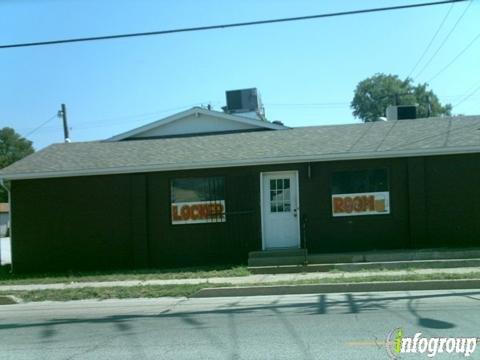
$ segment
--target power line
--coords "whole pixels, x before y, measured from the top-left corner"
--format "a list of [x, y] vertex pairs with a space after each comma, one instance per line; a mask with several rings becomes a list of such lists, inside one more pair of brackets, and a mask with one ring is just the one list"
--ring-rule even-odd
[[76, 38], [46, 41], [0, 45], [0, 49], [11, 48], [39, 46], [58, 44], [104, 40], [135, 37], [172, 34], [173, 33], [201, 31], [219, 29], [238, 27], [259, 25], [275, 23], [298, 21], [340, 16], [361, 14], [397, 10], [423, 7], [447, 4], [467, 1], [469, 0], [445, 0], [439, 1], [388, 7], [373, 8], [358, 10], [329, 13], [305, 16], [253, 21], [196, 27], [144, 32], [112, 35], [91, 37]]
[[424, 65], [417, 75], [415, 77], [416, 79], [420, 77], [420, 76], [430, 64], [433, 60], [435, 57], [443, 47], [462, 19], [473, 2], [473, 0], [468, 0], [469, 4], [467, 5], [462, 13], [455, 23], [451, 30], [450, 31], [433, 54], [429, 59]]
[[416, 69], [423, 59], [427, 53], [436, 38], [444, 24], [455, 4], [453, 2], [450, 7], [433, 36], [422, 54], [411, 70], [407, 76], [408, 79]]
[[478, 85], [475, 89], [462, 99], [458, 102], [451, 107], [454, 108], [463, 103], [469, 99], [480, 90], [480, 85]]
[[[440, 136], [446, 135], [448, 141], [448, 136], [452, 134], [452, 133], [456, 133], [460, 131], [469, 129], [474, 130], [478, 130], [478, 123], [473, 123], [473, 126], [471, 123], [467, 123], [467, 125], [458, 127], [452, 129], [449, 127], [447, 131], [442, 131], [438, 133], [425, 136], [412, 141], [403, 142], [393, 146], [390, 150], [398, 149], [399, 148], [413, 145], [421, 142], [427, 140], [432, 140], [437, 138]], [[397, 121], [390, 127], [389, 133], [393, 127], [397, 126], [402, 121]], [[456, 119], [450, 119], [450, 125], [455, 123]]]
[[350, 102], [333, 102], [329, 103], [327, 102], [325, 103], [266, 103], [263, 105], [270, 107], [294, 107], [315, 108], [327, 109], [332, 108], [342, 108], [350, 106]]
[[[181, 110], [186, 110], [204, 103], [220, 103], [217, 101], [201, 101], [182, 106], [160, 110], [152, 112], [136, 114], [101, 119], [97, 120], [92, 120], [79, 123], [68, 128], [75, 130], [75, 131], [96, 128], [107, 127], [111, 127], [119, 124], [124, 125], [127, 123], [145, 121], [150, 118], [159, 119], [154, 115], [159, 115], [163, 113]], [[42, 127], [48, 123], [47, 121], [41, 125]], [[118, 122], [118, 120], [123, 120], [122, 122]], [[116, 124], [112, 124], [112, 122], [116, 122]]]
[[480, 37], [480, 33], [478, 33], [467, 46], [460, 51], [455, 57], [440, 70], [432, 77], [427, 81], [429, 83], [435, 79], [448, 68], [476, 42]]
[[139, 121], [143, 121], [143, 119], [164, 113], [174, 111], [181, 110], [193, 107], [203, 103], [209, 103], [209, 101], [201, 101], [193, 103], [186, 105], [180, 106], [159, 110], [153, 112], [149, 112], [136, 114], [126, 115], [115, 117], [106, 118], [95, 120], [91, 120], [77, 124], [78, 125], [83, 125], [93, 123], [97, 124], [103, 122], [103, 123], [121, 120], [131, 121], [129, 120]]
[[57, 117], [57, 113], [50, 118], [28, 133], [24, 136], [26, 138], [34, 133], [40, 129], [52, 120]]

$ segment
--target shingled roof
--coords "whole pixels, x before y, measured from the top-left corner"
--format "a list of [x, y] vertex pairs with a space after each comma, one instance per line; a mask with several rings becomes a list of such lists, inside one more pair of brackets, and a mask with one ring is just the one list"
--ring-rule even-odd
[[377, 158], [438, 155], [480, 152], [480, 116], [435, 118], [354, 124], [295, 128], [291, 129], [179, 138], [120, 141], [102, 141], [54, 144], [19, 161], [0, 171], [0, 177], [7, 180], [37, 178], [129, 173], [252, 165]]

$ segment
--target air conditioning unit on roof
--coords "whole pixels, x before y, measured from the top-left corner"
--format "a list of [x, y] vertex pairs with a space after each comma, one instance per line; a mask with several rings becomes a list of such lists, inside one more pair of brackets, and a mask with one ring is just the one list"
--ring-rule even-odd
[[388, 106], [386, 110], [386, 117], [388, 121], [395, 120], [414, 119], [416, 118], [417, 106], [415, 105], [397, 105], [393, 106]]
[[226, 91], [226, 105], [223, 109], [226, 113], [248, 117], [264, 120], [265, 113], [260, 97], [256, 88], [249, 88], [245, 89]]

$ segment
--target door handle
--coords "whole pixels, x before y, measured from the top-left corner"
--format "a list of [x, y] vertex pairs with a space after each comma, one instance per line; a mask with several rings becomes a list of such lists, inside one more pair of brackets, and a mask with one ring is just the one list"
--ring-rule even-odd
[[297, 208], [297, 207], [293, 209], [293, 213], [294, 217], [297, 217], [299, 208]]

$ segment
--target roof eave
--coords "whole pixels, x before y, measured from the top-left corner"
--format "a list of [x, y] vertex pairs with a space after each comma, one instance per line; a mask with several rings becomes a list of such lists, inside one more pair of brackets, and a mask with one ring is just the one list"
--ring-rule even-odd
[[175, 164], [125, 167], [117, 167], [98, 169], [91, 169], [48, 172], [30, 173], [0, 174], [0, 179], [9, 181], [14, 180], [19, 180], [51, 178], [105, 175], [114, 175], [134, 173], [159, 172], [170, 171], [204, 169], [266, 165], [273, 165], [294, 163], [315, 162], [335, 161], [360, 160], [407, 157], [449, 155], [480, 153], [480, 146], [475, 146], [471, 147], [467, 147], [424, 149], [421, 151], [413, 150], [353, 153], [341, 153], [321, 155], [297, 156], [279, 157], [256, 159], [244, 159], [233, 162], [230, 160], [212, 162]]

